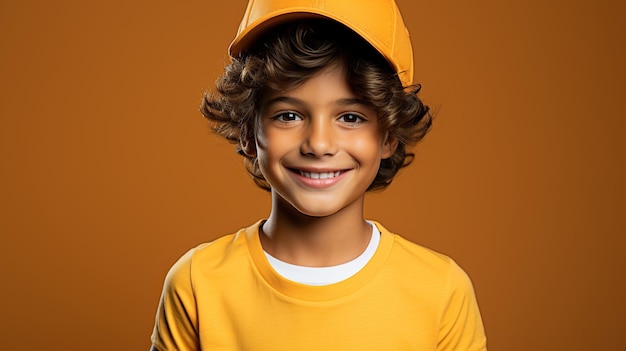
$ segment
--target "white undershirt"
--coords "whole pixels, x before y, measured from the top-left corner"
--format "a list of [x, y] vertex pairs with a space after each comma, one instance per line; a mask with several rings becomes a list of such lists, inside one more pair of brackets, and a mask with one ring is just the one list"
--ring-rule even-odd
[[372, 228], [372, 237], [367, 247], [361, 255], [351, 261], [339, 265], [326, 267], [309, 267], [290, 264], [277, 259], [265, 252], [265, 255], [273, 269], [280, 275], [285, 278], [292, 281], [307, 285], [316, 286], [330, 285], [345, 280], [349, 278], [361, 270], [370, 260], [373, 256], [380, 242], [380, 233], [376, 226], [372, 223], [368, 222]]

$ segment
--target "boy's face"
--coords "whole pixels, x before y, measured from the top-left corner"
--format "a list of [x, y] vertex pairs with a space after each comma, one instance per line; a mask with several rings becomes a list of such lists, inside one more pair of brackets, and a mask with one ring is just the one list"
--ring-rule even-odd
[[376, 111], [359, 100], [349, 87], [343, 66], [337, 65], [325, 69], [312, 77], [296, 88], [272, 94], [263, 101], [260, 119], [256, 135], [256, 152], [260, 169], [272, 189], [274, 200], [288, 204], [303, 214], [319, 217], [332, 215], [347, 208], [362, 209], [364, 194], [378, 172], [381, 159], [392, 156], [397, 143], [389, 142], [379, 129]]

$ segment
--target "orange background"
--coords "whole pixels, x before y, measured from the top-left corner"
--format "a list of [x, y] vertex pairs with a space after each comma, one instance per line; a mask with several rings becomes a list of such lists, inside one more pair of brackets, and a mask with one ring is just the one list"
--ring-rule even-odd
[[[187, 248], [247, 225], [267, 214], [269, 196], [253, 187], [231, 145], [212, 135], [197, 111], [203, 89], [209, 88], [228, 60], [225, 53], [245, 8], [245, 1], [30, 1], [2, 1], [0, 8], [0, 270], [2, 282], [0, 297], [0, 348], [10, 350], [126, 350], [147, 349], [163, 277], [170, 266]], [[423, 84], [423, 98], [438, 112], [433, 131], [417, 149], [417, 160], [384, 192], [369, 196], [367, 215], [415, 241], [454, 257], [473, 278], [492, 350], [607, 350], [623, 343], [625, 280], [624, 274], [626, 198], [624, 158], [626, 57], [624, 47], [626, 8], [623, 1], [422, 1], [398, 0], [414, 42], [417, 81]]]

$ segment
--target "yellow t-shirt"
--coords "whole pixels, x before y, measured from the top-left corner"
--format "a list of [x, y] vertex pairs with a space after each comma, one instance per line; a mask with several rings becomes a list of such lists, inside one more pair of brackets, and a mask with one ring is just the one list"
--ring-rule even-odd
[[157, 313], [152, 339], [153, 346], [159, 350], [244, 350], [248, 351], [315, 350], [486, 350], [486, 340], [480, 315], [470, 280], [458, 265], [448, 257], [417, 245], [389, 232], [379, 224], [375, 223], [381, 233], [379, 247], [369, 263], [352, 277], [338, 283], [324, 286], [308, 286], [287, 280], [273, 270], [265, 256], [259, 240], [259, 223], [190, 250], [172, 267], [167, 276]]

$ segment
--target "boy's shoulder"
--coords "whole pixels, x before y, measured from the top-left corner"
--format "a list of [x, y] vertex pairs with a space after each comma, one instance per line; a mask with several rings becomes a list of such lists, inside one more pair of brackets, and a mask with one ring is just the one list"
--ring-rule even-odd
[[188, 251], [179, 261], [184, 261], [188, 264], [194, 266], [201, 266], [207, 269], [226, 263], [234, 257], [242, 255], [247, 255], [247, 237], [257, 230], [261, 222], [260, 221], [248, 227], [240, 229], [233, 233], [220, 236], [211, 241], [199, 244]]
[[[234, 233], [222, 236], [212, 241], [200, 244], [185, 253], [171, 269], [169, 273], [170, 279], [177, 281], [184, 280], [187, 285], [195, 278], [229, 280], [235, 275], [240, 275], [246, 265], [254, 271], [253, 257], [256, 249], [254, 237], [257, 233], [262, 220], [248, 227], [240, 229]], [[467, 275], [459, 265], [448, 256], [408, 240], [401, 235], [393, 233], [377, 222], [372, 221], [377, 227], [381, 234], [381, 241], [379, 247], [379, 254], [383, 254], [385, 263], [381, 267], [387, 272], [401, 273], [406, 279], [427, 280], [432, 282], [439, 281], [444, 285], [451, 280], [468, 280]]]
[[[247, 255], [248, 248], [248, 241], [253, 236], [258, 234], [258, 229], [263, 221], [259, 221], [249, 226], [242, 228], [233, 233], [221, 236], [212, 241], [200, 244], [192, 249], [183, 257], [194, 262], [194, 264], [202, 263], [203, 267], [210, 267], [214, 264], [223, 264], [225, 260], [244, 254]], [[407, 239], [401, 234], [394, 233], [378, 222], [374, 221], [369, 221], [377, 227], [383, 237], [388, 236], [384, 241], [389, 241], [392, 247], [391, 254], [398, 258], [432, 266], [448, 266], [454, 262], [450, 257], [421, 245]]]
[[178, 291], [193, 291], [195, 286], [198, 281], [215, 281], [226, 280], [231, 277], [242, 271], [242, 262], [249, 262], [246, 257], [248, 255], [246, 234], [259, 223], [257, 223], [250, 227], [241, 229], [237, 232], [219, 237], [212, 241], [199, 244], [189, 250], [178, 259], [170, 269], [167, 274], [165, 282], [166, 289], [170, 289]]
[[404, 233], [395, 233], [389, 230], [378, 222], [372, 221], [380, 231], [382, 235], [389, 235], [393, 236], [393, 240], [394, 254], [403, 255], [407, 255], [407, 259], [417, 260], [427, 262], [434, 264], [448, 265], [453, 260], [446, 255], [416, 243], [406, 238]]
[[407, 239], [401, 234], [396, 234], [389, 231], [380, 224], [375, 222], [382, 235], [391, 235], [393, 238], [393, 243], [388, 260], [388, 264], [393, 270], [402, 272], [407, 278], [412, 276], [416, 279], [424, 279], [441, 280], [441, 284], [445, 284], [451, 280], [465, 281], [469, 283], [469, 279], [466, 273], [451, 257], [416, 243]]
[[262, 222], [261, 220], [249, 226], [240, 229], [233, 233], [220, 236], [213, 240], [202, 243], [192, 248], [179, 258], [170, 271], [177, 271], [179, 275], [182, 274], [196, 273], [200, 269], [205, 273], [219, 271], [241, 261], [238, 259], [249, 255], [248, 244], [248, 237], [257, 231]]

